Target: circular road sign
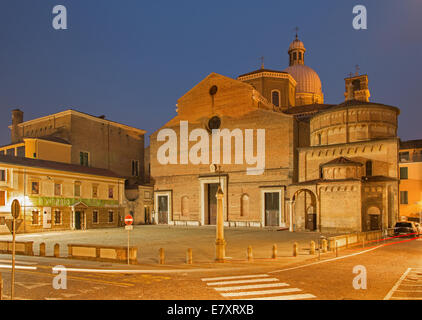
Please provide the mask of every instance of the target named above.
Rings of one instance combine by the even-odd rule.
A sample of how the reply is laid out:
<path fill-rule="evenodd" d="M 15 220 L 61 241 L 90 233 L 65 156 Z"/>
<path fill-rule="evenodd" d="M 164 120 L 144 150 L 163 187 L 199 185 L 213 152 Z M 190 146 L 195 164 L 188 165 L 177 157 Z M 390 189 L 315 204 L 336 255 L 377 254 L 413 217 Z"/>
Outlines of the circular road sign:
<path fill-rule="evenodd" d="M 19 201 L 15 199 L 16 200 L 13 200 L 11 207 L 11 212 L 14 219 L 17 219 L 19 217 L 20 213 L 20 205 Z"/>
<path fill-rule="evenodd" d="M 133 221 L 133 217 L 131 215 L 127 215 L 124 220 L 126 225 L 132 225 Z"/>

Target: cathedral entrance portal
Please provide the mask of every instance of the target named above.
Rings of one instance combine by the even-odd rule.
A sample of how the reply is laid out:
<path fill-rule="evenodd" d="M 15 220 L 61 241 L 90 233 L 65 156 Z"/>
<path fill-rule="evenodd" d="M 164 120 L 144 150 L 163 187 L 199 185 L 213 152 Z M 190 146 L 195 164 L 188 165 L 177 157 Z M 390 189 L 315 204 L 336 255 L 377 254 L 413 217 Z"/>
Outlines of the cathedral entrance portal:
<path fill-rule="evenodd" d="M 280 214 L 280 193 L 278 192 L 265 192 L 265 226 L 279 226 Z"/>

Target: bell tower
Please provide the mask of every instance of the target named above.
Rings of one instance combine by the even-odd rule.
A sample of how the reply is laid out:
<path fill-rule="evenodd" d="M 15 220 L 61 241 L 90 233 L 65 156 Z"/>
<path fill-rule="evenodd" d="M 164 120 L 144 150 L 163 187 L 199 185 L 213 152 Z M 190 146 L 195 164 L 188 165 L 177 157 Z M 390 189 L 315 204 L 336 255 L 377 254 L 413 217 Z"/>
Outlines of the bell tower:
<path fill-rule="evenodd" d="M 360 67 L 356 66 L 356 71 L 355 75 L 350 74 L 349 78 L 345 78 L 345 101 L 352 100 L 357 100 L 365 102 L 369 102 L 370 93 L 368 85 L 368 78 L 367 74 L 359 75 L 359 68 Z"/>

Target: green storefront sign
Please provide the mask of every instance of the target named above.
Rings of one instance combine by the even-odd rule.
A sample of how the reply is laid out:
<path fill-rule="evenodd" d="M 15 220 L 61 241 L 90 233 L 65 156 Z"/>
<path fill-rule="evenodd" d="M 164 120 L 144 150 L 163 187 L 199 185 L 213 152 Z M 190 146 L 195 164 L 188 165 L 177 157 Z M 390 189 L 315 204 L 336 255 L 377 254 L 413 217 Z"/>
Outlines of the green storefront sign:
<path fill-rule="evenodd" d="M 33 206 L 46 207 L 69 207 L 81 202 L 85 204 L 90 207 L 115 207 L 119 205 L 118 201 L 116 200 L 89 199 L 77 198 L 67 198 L 45 197 L 29 197 L 30 201 L 32 202 Z"/>

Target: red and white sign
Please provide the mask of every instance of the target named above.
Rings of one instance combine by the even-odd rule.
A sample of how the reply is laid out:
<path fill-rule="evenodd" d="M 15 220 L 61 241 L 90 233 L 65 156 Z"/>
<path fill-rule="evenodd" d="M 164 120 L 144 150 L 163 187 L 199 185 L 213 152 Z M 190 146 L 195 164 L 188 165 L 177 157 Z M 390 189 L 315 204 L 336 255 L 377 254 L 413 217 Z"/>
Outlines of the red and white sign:
<path fill-rule="evenodd" d="M 127 215 L 124 220 L 126 225 L 132 225 L 133 223 L 133 217 L 131 215 Z"/>

